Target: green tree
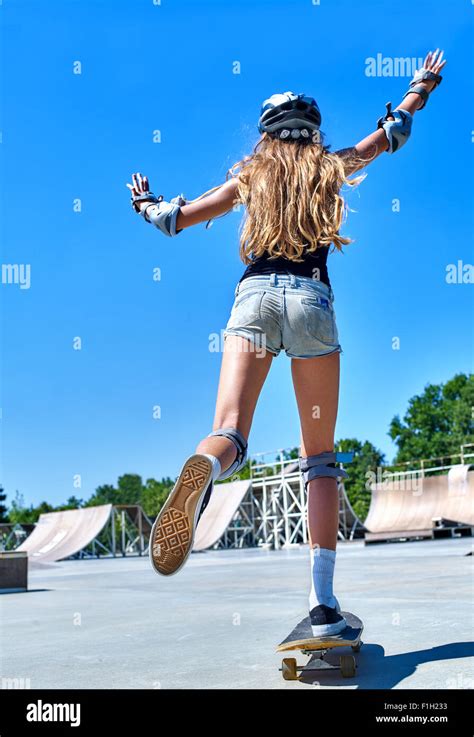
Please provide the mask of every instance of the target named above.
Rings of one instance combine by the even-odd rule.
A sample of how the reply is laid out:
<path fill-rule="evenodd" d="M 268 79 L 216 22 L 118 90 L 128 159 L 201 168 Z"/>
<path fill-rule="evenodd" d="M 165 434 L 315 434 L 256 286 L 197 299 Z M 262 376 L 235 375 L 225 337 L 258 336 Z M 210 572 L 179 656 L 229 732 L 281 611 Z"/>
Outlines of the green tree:
<path fill-rule="evenodd" d="M 95 506 L 105 504 L 138 504 L 142 506 L 146 514 L 153 516 L 157 514 L 175 483 L 170 477 L 162 478 L 160 482 L 152 478 L 147 480 L 144 485 L 141 476 L 136 474 L 126 474 L 118 478 L 117 487 L 109 484 L 99 486 L 84 506 Z"/>
<path fill-rule="evenodd" d="M 170 491 L 174 485 L 173 480 L 168 477 L 161 480 L 162 481 L 157 481 L 153 478 L 147 479 L 142 491 L 142 506 L 145 513 L 150 516 L 156 516 L 159 512 Z"/>
<path fill-rule="evenodd" d="M 7 508 L 5 504 L 4 503 L 6 500 L 7 496 L 4 490 L 3 486 L 0 486 L 0 522 L 7 522 L 8 520 L 7 512 Z"/>
<path fill-rule="evenodd" d="M 385 458 L 384 454 L 368 441 L 361 442 L 355 438 L 340 439 L 336 444 L 336 449 L 342 452 L 354 452 L 354 457 L 352 462 L 345 467 L 350 477 L 344 480 L 344 486 L 350 502 L 357 516 L 363 521 L 367 515 L 370 504 L 371 492 L 367 489 L 368 473 L 376 473 L 378 467 L 382 466 L 385 462 Z"/>
<path fill-rule="evenodd" d="M 19 523 L 36 523 L 41 514 L 54 511 L 54 507 L 45 501 L 41 503 L 35 508 L 32 504 L 29 508 L 25 506 L 23 496 L 17 490 L 8 513 L 9 521 L 14 524 Z"/>
<path fill-rule="evenodd" d="M 81 508 L 84 504 L 83 500 L 77 499 L 74 495 L 69 498 L 65 504 L 56 507 L 56 511 L 77 509 Z"/>
<path fill-rule="evenodd" d="M 118 497 L 121 501 L 115 502 L 121 504 L 141 504 L 142 498 L 143 486 L 142 477 L 137 474 L 125 474 L 119 477 L 118 482 Z"/>
<path fill-rule="evenodd" d="M 461 444 L 474 443 L 474 425 L 472 415 L 474 404 L 474 375 L 458 374 L 444 384 L 428 384 L 422 393 L 411 398 L 408 404 L 408 409 L 401 421 L 398 415 L 391 420 L 389 435 L 399 448 L 394 460 L 394 464 L 413 460 L 430 459 L 440 460 L 459 452 Z"/>
<path fill-rule="evenodd" d="M 117 493 L 117 489 L 112 485 L 106 484 L 98 487 L 85 504 L 85 506 L 94 506 L 106 504 L 112 504 L 116 503 Z"/>
<path fill-rule="evenodd" d="M 104 504 L 121 504 L 128 505 L 141 504 L 141 500 L 143 489 L 142 479 L 140 475 L 136 474 L 124 474 L 118 478 L 117 488 L 111 485 L 105 485 L 99 486 L 89 500 L 87 501 L 86 506 L 94 506 Z"/>

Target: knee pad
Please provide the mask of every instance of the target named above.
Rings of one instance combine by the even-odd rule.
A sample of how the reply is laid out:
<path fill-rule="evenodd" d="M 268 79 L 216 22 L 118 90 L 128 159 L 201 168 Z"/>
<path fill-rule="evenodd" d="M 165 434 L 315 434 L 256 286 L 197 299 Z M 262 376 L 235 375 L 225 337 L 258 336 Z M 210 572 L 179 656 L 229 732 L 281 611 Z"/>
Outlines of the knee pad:
<path fill-rule="evenodd" d="M 309 481 L 319 477 L 327 477 L 334 478 L 338 481 L 349 476 L 344 469 L 335 466 L 337 462 L 351 463 L 354 453 L 332 452 L 326 452 L 307 457 L 299 457 L 299 464 L 300 470 L 303 476 L 305 488 Z"/>
<path fill-rule="evenodd" d="M 245 465 L 247 458 L 247 441 L 239 431 L 235 428 L 222 428 L 210 433 L 207 437 L 218 436 L 225 437 L 234 443 L 237 453 L 236 459 L 233 463 L 227 470 L 222 472 L 218 480 L 224 480 L 236 473 Z"/>

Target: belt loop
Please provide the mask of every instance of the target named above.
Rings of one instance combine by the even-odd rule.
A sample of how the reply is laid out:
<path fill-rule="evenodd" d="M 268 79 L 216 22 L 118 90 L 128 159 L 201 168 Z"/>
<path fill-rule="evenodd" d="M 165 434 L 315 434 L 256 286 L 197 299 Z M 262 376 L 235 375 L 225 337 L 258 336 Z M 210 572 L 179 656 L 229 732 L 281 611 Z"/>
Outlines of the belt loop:
<path fill-rule="evenodd" d="M 270 286 L 274 287 L 275 285 L 276 287 L 276 273 L 272 273 L 270 276 Z"/>
<path fill-rule="evenodd" d="M 290 283 L 291 287 L 295 287 L 296 285 L 296 278 L 294 274 L 292 272 L 290 275 Z"/>

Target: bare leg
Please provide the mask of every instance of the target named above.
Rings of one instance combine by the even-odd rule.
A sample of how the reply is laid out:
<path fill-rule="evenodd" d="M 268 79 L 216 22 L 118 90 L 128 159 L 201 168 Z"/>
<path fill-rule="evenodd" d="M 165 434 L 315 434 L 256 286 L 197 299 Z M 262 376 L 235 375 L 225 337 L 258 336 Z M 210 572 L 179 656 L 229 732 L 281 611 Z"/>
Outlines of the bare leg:
<path fill-rule="evenodd" d="M 236 448 L 232 440 L 218 436 L 202 439 L 197 448 L 197 454 L 187 459 L 175 484 L 153 525 L 150 544 L 150 556 L 155 572 L 164 575 L 170 575 L 179 571 L 184 565 L 192 550 L 196 525 L 206 500 L 206 495 L 211 489 L 211 481 L 219 476 L 219 469 L 201 454 L 210 454 L 218 458 L 222 471 L 228 469 L 236 458 Z M 225 342 L 213 429 L 228 427 L 236 428 L 247 440 L 258 397 L 270 367 L 273 355 L 267 352 L 252 350 L 249 341 L 231 335 Z"/>
<path fill-rule="evenodd" d="M 259 350 L 254 350 L 249 342 L 243 338 L 231 335 L 226 338 L 224 348 L 213 426 L 213 430 L 226 427 L 232 427 L 238 429 L 247 440 L 249 434 L 257 401 L 266 378 L 273 358 L 273 354 Z M 211 437 L 202 439 L 195 452 L 212 454 L 218 458 L 223 471 L 230 467 L 236 457 L 236 449 L 234 443 L 225 437 Z"/>
<path fill-rule="evenodd" d="M 334 434 L 337 414 L 339 387 L 339 352 L 312 359 L 292 359 L 292 374 L 301 425 L 301 456 L 309 456 L 334 450 Z M 308 485 L 308 524 L 311 547 L 315 546 L 332 550 L 336 549 L 338 525 L 338 500 L 337 483 L 335 479 L 322 477 L 312 480 Z"/>

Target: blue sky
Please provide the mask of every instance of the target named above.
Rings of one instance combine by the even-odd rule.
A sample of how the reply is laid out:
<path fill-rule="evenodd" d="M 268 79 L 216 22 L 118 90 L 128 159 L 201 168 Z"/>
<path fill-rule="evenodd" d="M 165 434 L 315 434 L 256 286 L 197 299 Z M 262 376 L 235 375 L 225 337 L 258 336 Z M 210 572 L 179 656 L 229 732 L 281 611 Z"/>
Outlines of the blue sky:
<path fill-rule="evenodd" d="M 27 503 L 63 501 L 73 494 L 87 499 L 98 484 L 112 483 L 124 472 L 150 477 L 174 476 L 199 439 L 211 430 L 221 355 L 209 351 L 209 335 L 224 328 L 243 267 L 238 256 L 238 212 L 216 221 L 210 231 L 199 225 L 171 241 L 144 223 L 131 210 L 125 185 L 133 170 L 147 173 L 154 191 L 168 198 L 182 192 L 190 199 L 222 181 L 229 166 L 250 150 L 257 138 L 256 122 L 262 98 L 289 89 L 315 96 L 323 113 L 322 128 L 334 150 L 353 144 L 372 131 L 388 100 L 399 104 L 409 78 L 367 76 L 368 57 L 421 57 L 436 45 L 445 49 L 448 60 L 444 81 L 415 119 L 411 140 L 397 156 L 384 155 L 368 169 L 368 178 L 347 200 L 353 210 L 343 231 L 356 240 L 343 255 L 332 254 L 329 263 L 343 353 L 341 395 L 337 436 L 370 439 L 391 458 L 395 449 L 387 435 L 389 423 L 428 382 L 440 382 L 472 368 L 472 285 L 446 283 L 446 265 L 471 262 L 472 87 L 468 76 L 472 5 L 466 2 L 415 2 L 407 9 L 388 3 L 320 0 L 211 2 L 133 0 L 50 0 L 46 3 L 5 0 L 0 8 L 3 29 L 2 86 L 2 263 L 31 265 L 31 285 L 1 284 L 3 324 L 3 481 L 10 500 L 18 488 Z M 250 442 L 251 453 L 296 445 L 300 434 L 287 357 L 276 359 L 258 405 Z M 392 350 L 392 337 L 400 337 L 400 350 Z M 74 350 L 73 338 L 81 337 L 82 350 Z M 81 74 L 73 74 L 73 63 L 81 61 Z M 161 143 L 152 142 L 155 129 L 161 131 Z M 393 212 L 392 200 L 400 200 L 400 212 Z M 81 200 L 81 212 L 72 210 L 75 199 Z M 153 269 L 160 269 L 161 279 L 153 281 Z M 158 405 L 162 418 L 152 417 Z"/>

